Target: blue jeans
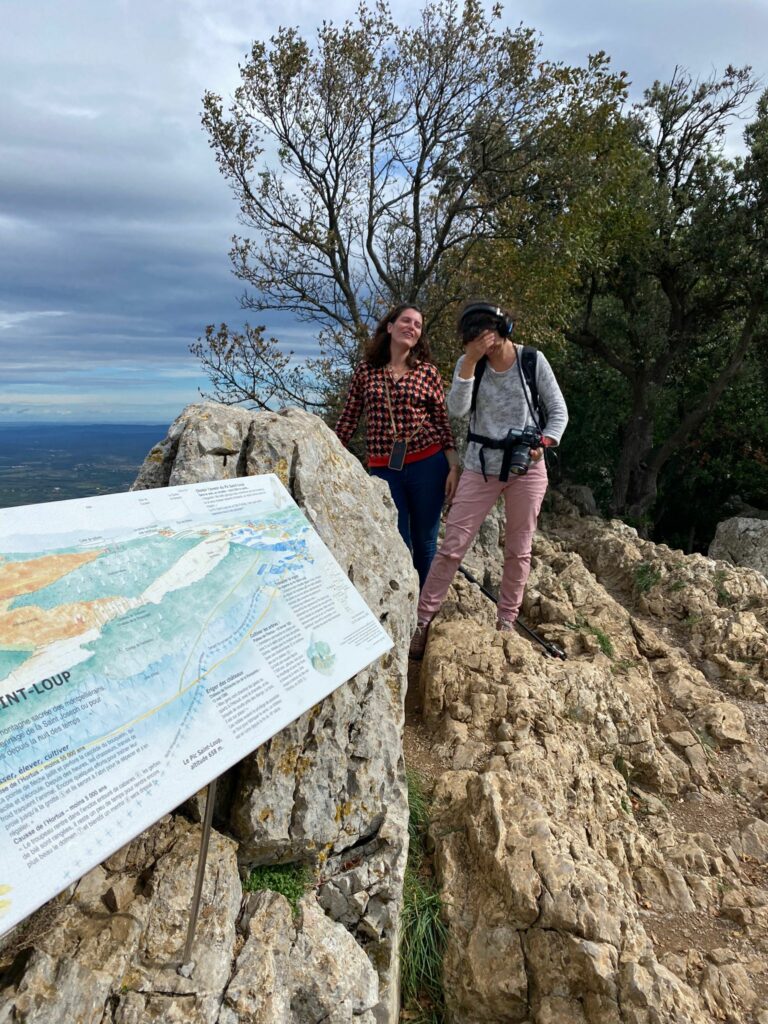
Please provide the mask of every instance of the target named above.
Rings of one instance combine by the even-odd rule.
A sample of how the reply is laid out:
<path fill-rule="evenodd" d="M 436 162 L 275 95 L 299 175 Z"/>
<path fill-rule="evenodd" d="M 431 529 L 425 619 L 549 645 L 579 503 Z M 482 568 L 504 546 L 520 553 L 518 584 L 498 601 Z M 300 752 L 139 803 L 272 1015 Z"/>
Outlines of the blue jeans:
<path fill-rule="evenodd" d="M 420 586 L 423 586 L 436 551 L 437 540 L 449 466 L 443 450 L 422 460 L 406 464 L 401 471 L 390 470 L 386 467 L 371 467 L 370 474 L 386 481 L 398 512 L 398 530 L 403 540 L 411 551 L 414 565 L 419 576 Z"/>

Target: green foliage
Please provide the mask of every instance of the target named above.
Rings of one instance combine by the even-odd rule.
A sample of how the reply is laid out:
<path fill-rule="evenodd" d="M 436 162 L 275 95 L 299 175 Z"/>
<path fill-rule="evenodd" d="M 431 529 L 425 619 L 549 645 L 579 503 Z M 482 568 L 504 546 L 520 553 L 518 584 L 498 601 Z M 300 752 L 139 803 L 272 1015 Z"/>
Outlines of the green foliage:
<path fill-rule="evenodd" d="M 625 658 L 621 658 L 610 668 L 613 675 L 625 675 L 633 668 L 634 663 L 631 659 Z"/>
<path fill-rule="evenodd" d="M 602 506 L 609 490 L 609 508 L 647 535 L 660 525 L 666 536 L 680 529 L 685 514 L 701 515 L 687 483 L 687 446 L 704 431 L 733 458 L 748 447 L 736 437 L 748 418 L 744 411 L 729 421 L 713 414 L 730 388 L 738 401 L 742 369 L 766 347 L 768 301 L 764 270 L 768 252 L 768 99 L 760 100 L 757 119 L 745 134 L 750 153 L 743 162 L 726 159 L 722 145 L 726 125 L 742 111 L 757 85 L 747 69 L 728 68 L 723 76 L 696 82 L 684 71 L 646 91 L 645 102 L 620 116 L 591 121 L 597 132 L 563 152 L 567 167 L 562 203 L 549 204 L 550 221 L 536 208 L 536 229 L 524 245 L 499 243 L 496 259 L 502 277 L 505 265 L 522 294 L 548 288 L 549 298 L 539 302 L 548 319 L 559 325 L 576 356 L 552 355 L 573 412 L 562 453 L 570 476 L 590 484 Z M 762 446 L 759 422 L 768 416 L 765 387 L 751 391 L 758 409 L 747 431 L 752 448 Z M 720 462 L 713 497 L 721 503 L 733 469 Z M 692 546 L 697 529 L 679 537 L 680 546 Z M 710 498 L 701 487 L 703 513 L 710 515 Z M 674 522 L 665 510 L 677 503 Z M 592 167 L 592 181 L 580 169 Z M 606 383 L 594 384 L 601 373 Z"/>
<path fill-rule="evenodd" d="M 244 892 L 254 892 L 268 890 L 281 894 L 288 900 L 294 914 L 296 914 L 299 900 L 312 886 L 312 877 L 306 865 L 294 864 L 255 866 L 243 884 Z"/>
<path fill-rule="evenodd" d="M 647 562 L 641 562 L 634 568 L 634 584 L 635 590 L 639 593 L 645 593 L 649 591 L 659 583 L 662 578 L 662 574 L 660 570 Z"/>
<path fill-rule="evenodd" d="M 623 778 L 628 793 L 629 793 L 632 779 L 634 772 L 632 768 L 620 753 L 615 756 L 613 764 L 615 769 Z"/>
<path fill-rule="evenodd" d="M 444 1000 L 442 976 L 442 963 L 447 935 L 447 930 L 441 916 L 441 901 L 431 882 L 423 879 L 409 868 L 405 878 L 402 920 L 401 981 L 404 1006 L 410 1009 L 418 1009 L 418 1016 L 408 1018 L 430 1024 L 441 1024 L 444 1020 Z"/>
<path fill-rule="evenodd" d="M 601 651 L 609 658 L 613 658 L 615 649 L 612 641 L 608 635 L 603 630 L 598 627 L 590 627 L 590 631 L 596 638 Z"/>
<path fill-rule="evenodd" d="M 600 509 L 605 513 L 609 511 L 613 490 L 613 472 L 620 456 L 620 446 L 617 425 L 625 415 L 628 399 L 626 383 L 621 375 L 600 363 L 596 358 L 583 355 L 574 345 L 563 349 L 548 349 L 547 353 L 568 404 L 569 412 L 569 424 L 558 451 L 569 478 L 590 487 Z"/>
<path fill-rule="evenodd" d="M 659 513 L 656 517 L 655 534 L 673 546 L 687 551 L 698 550 L 706 552 L 719 520 L 738 514 L 743 505 L 768 508 L 768 377 L 768 346 L 757 345 L 747 353 L 739 378 L 725 390 L 714 414 L 706 419 L 659 476 Z M 695 363 L 691 368 L 692 380 L 680 384 L 680 401 L 686 405 L 694 399 L 689 390 L 700 386 L 703 373 Z"/>
<path fill-rule="evenodd" d="M 425 843 L 429 821 L 429 802 L 425 793 L 423 781 L 417 772 L 409 770 L 407 774 L 409 805 L 409 855 L 404 884 L 404 900 L 401 921 L 402 938 L 401 947 L 401 981 L 403 1006 L 408 1012 L 408 1019 L 416 1024 L 442 1024 L 446 1020 L 442 976 L 442 965 L 447 932 L 442 916 L 442 907 L 425 849 Z"/>
<path fill-rule="evenodd" d="M 681 578 L 671 579 L 668 585 L 668 590 L 672 593 L 678 592 L 682 590 L 687 586 L 689 581 Z"/>
<path fill-rule="evenodd" d="M 424 837 L 426 836 L 429 823 L 429 801 L 424 788 L 423 777 L 415 770 L 408 768 L 406 772 L 406 776 L 408 795 L 409 817 L 408 827 L 411 852 L 416 856 L 421 856 Z"/>

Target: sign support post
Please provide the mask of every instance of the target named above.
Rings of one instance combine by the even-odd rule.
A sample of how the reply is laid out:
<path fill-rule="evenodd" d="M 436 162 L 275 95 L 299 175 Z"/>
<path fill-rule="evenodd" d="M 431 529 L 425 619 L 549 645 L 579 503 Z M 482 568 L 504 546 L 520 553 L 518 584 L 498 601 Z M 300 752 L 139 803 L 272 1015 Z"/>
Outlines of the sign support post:
<path fill-rule="evenodd" d="M 206 803 L 198 859 L 197 871 L 186 940 L 178 973 L 188 977 L 193 973 L 195 964 L 190 961 L 192 948 L 200 907 L 202 889 L 205 873 L 218 778 L 214 778 L 207 787 Z"/>

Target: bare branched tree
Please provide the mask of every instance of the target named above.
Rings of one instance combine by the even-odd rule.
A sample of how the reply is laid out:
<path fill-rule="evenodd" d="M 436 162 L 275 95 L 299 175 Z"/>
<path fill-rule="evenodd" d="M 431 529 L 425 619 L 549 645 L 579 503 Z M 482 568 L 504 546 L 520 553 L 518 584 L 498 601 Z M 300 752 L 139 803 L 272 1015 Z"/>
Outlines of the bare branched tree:
<path fill-rule="evenodd" d="M 382 0 L 371 9 L 361 4 L 355 22 L 321 25 L 313 46 L 294 29 L 280 29 L 268 44 L 256 42 L 241 69 L 241 82 L 228 109 L 213 92 L 205 95 L 203 122 L 220 167 L 239 204 L 246 233 L 235 238 L 231 255 L 235 272 L 247 285 L 242 304 L 249 309 L 285 311 L 316 329 L 324 370 L 344 375 L 355 364 L 371 322 L 393 301 L 430 301 L 428 324 L 460 296 L 462 269 L 475 248 L 498 233 L 498 205 L 541 186 L 537 170 L 560 144 L 562 130 L 572 117 L 618 101 L 624 90 L 623 77 L 611 74 L 604 57 L 592 59 L 584 69 L 543 61 L 539 41 L 531 30 L 502 28 L 500 6 L 487 15 L 478 0 L 429 0 L 414 28 L 397 27 Z M 231 359 L 253 340 L 247 332 L 233 348 L 213 328 L 195 350 L 212 380 L 217 397 L 227 401 L 264 400 L 266 395 L 304 403 L 308 394 L 281 364 L 277 374 L 267 366 L 277 353 L 261 336 L 243 365 Z M 493 193 L 483 184 L 498 169 Z M 439 276 L 440 289 L 429 288 Z"/>

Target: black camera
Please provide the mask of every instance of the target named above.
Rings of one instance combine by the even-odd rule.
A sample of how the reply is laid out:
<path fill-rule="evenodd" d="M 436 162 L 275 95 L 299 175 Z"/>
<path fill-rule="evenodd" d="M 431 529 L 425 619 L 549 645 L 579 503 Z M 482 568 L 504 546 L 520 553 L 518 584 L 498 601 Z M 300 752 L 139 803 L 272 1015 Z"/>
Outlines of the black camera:
<path fill-rule="evenodd" d="M 518 476 L 526 474 L 531 464 L 531 450 L 542 446 L 542 436 L 539 430 L 532 426 L 527 426 L 522 431 L 510 429 L 505 440 L 503 462 L 507 464 L 508 473 Z"/>

